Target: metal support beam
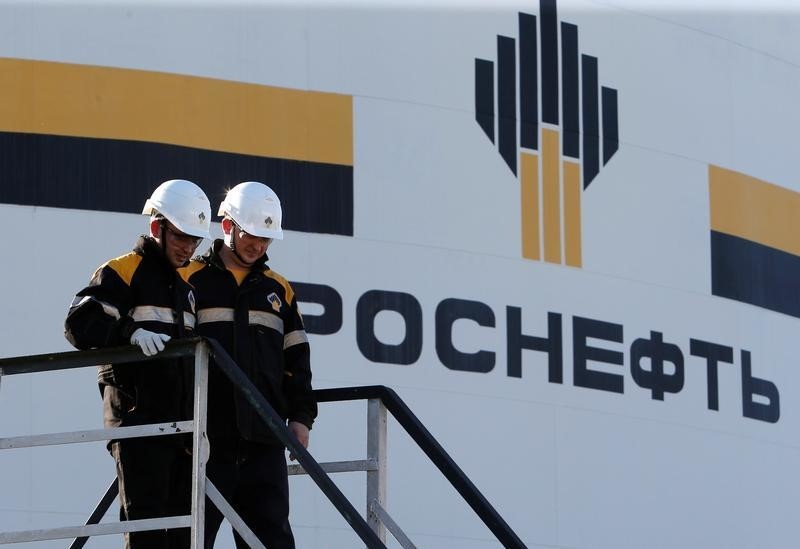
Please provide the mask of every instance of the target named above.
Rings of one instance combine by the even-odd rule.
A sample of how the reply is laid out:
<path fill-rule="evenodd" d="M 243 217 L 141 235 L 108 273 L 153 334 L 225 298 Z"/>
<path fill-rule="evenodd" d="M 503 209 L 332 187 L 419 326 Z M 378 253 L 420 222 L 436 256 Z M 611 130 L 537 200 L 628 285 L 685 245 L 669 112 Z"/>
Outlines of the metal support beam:
<path fill-rule="evenodd" d="M 416 547 L 412 541 L 408 538 L 399 526 L 382 506 L 375 501 L 371 501 L 369 505 L 370 512 L 376 515 L 386 526 L 391 533 L 404 549 L 416 549 Z"/>
<path fill-rule="evenodd" d="M 117 496 L 119 492 L 117 477 L 115 477 L 104 495 L 98 503 L 94 510 L 84 525 L 89 525 L 98 524 L 108 510 L 111 504 Z M 84 536 L 75 538 L 68 549 L 82 549 L 89 538 Z"/>
<path fill-rule="evenodd" d="M 387 411 L 380 399 L 368 399 L 367 441 L 367 454 L 368 460 L 376 462 L 378 466 L 376 470 L 367 471 L 367 511 L 368 524 L 377 535 L 382 543 L 386 544 L 386 529 L 384 524 L 376 514 L 372 512 L 371 502 L 376 502 L 379 507 L 385 505 L 386 497 Z"/>
<path fill-rule="evenodd" d="M 206 487 L 206 463 L 210 452 L 209 445 L 206 435 L 206 426 L 209 350 L 208 345 L 202 340 L 196 344 L 195 359 L 195 387 L 193 416 L 194 420 L 193 448 L 192 457 L 193 466 L 192 477 L 191 534 L 191 549 L 204 549 L 204 531 Z"/>
<path fill-rule="evenodd" d="M 327 473 L 353 472 L 372 471 L 376 471 L 379 467 L 377 461 L 368 459 L 366 460 L 356 460 L 350 461 L 328 462 L 319 464 L 322 470 Z M 292 464 L 287 467 L 289 475 L 294 475 L 307 474 L 304 468 L 299 464 Z"/>
<path fill-rule="evenodd" d="M 0 439 L 0 450 L 79 443 L 135 438 L 149 436 L 160 436 L 187 433 L 193 431 L 193 421 L 185 421 L 181 422 L 174 422 L 111 428 L 107 429 L 91 430 L 1 438 Z"/>
<path fill-rule="evenodd" d="M 235 530 L 249 546 L 252 549 L 266 549 L 266 548 L 216 488 L 210 480 L 206 481 L 206 489 L 208 497 L 219 510 Z"/>
<path fill-rule="evenodd" d="M 174 517 L 147 519 L 119 522 L 35 530 L 0 533 L 0 545 L 5 544 L 84 537 L 163 529 L 181 528 L 190 526 L 191 519 L 189 515 Z"/>

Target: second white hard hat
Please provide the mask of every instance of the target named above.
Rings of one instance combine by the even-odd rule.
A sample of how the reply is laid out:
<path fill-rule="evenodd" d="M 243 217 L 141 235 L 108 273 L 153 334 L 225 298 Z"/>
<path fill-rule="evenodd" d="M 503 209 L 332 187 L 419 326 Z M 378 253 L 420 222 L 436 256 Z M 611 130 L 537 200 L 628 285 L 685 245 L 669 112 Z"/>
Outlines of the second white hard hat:
<path fill-rule="evenodd" d="M 282 225 L 282 210 L 279 198 L 271 188 L 261 182 L 248 181 L 239 184 L 229 190 L 219 208 L 218 215 L 227 215 L 244 231 L 253 236 L 279 239 L 283 238 Z"/>

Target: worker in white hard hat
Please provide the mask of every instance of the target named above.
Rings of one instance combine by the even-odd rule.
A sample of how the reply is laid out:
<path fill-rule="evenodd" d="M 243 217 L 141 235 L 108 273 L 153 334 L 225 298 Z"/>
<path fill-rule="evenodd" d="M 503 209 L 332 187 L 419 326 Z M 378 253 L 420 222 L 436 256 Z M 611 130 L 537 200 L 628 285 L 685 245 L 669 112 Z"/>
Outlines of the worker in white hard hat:
<path fill-rule="evenodd" d="M 250 181 L 238 184 L 228 191 L 219 209 L 224 237 L 215 241 L 206 254 L 193 260 L 185 270 L 189 281 L 197 291 L 198 334 L 217 339 L 288 425 L 289 429 L 304 447 L 308 445 L 311 426 L 317 414 L 316 402 L 312 394 L 309 345 L 294 291 L 288 281 L 267 266 L 267 250 L 273 241 L 283 239 L 281 203 L 277 195 L 265 184 Z M 210 372 L 208 402 L 208 433 L 211 450 L 207 471 L 209 478 L 255 534 L 268 549 L 292 549 L 295 545 L 289 522 L 289 497 L 285 448 L 219 369 L 211 367 Z M 205 539 L 207 549 L 212 547 L 222 520 L 220 512 L 207 499 Z M 237 548 L 249 546 L 234 532 Z"/>
<path fill-rule="evenodd" d="M 107 262 L 96 270 L 88 286 L 76 294 L 65 321 L 65 336 L 77 349 L 85 349 L 134 344 L 147 356 L 157 355 L 169 340 L 193 335 L 196 322 L 194 291 L 176 270 L 186 265 L 203 239 L 208 237 L 211 217 L 210 203 L 201 188 L 189 181 L 176 179 L 160 184 L 146 202 L 142 213 L 149 216 L 149 234 L 141 236 L 131 252 Z M 121 506 L 121 521 L 190 514 L 191 458 L 186 449 L 192 442 L 181 435 L 113 440 L 109 442 L 109 449 L 116 462 Z M 104 404 L 104 422 L 106 428 L 191 420 L 191 366 L 187 360 L 170 358 L 99 366 L 98 380 Z M 125 547 L 131 549 L 171 549 L 189 547 L 189 528 L 129 533 L 125 537 Z"/>

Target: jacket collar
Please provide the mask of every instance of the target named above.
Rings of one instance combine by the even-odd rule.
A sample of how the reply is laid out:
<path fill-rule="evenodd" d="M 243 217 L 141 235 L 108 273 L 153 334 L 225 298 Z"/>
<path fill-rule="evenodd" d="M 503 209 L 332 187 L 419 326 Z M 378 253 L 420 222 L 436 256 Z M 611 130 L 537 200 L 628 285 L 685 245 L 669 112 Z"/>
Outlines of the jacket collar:
<path fill-rule="evenodd" d="M 196 258 L 199 261 L 216 267 L 225 271 L 226 267 L 221 257 L 220 252 L 221 248 L 225 245 L 223 239 L 215 239 L 211 246 L 206 253 L 201 256 Z M 251 272 L 263 272 L 270 269 L 267 265 L 268 257 L 266 252 L 260 259 L 255 262 L 251 268 Z"/>
<path fill-rule="evenodd" d="M 147 257 L 150 260 L 155 260 L 167 270 L 175 274 L 176 270 L 168 261 L 162 249 L 158 244 L 151 236 L 141 235 L 138 239 L 133 249 L 134 252 L 143 257 Z"/>

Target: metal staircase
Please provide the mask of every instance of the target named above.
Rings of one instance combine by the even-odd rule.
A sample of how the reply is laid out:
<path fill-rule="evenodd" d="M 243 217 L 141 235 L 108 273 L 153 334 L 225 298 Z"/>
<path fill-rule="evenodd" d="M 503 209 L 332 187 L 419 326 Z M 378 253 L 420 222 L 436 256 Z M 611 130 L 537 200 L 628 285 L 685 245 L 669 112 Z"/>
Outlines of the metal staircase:
<path fill-rule="evenodd" d="M 89 537 L 155 529 L 191 527 L 191 548 L 204 548 L 204 523 L 206 495 L 235 529 L 252 548 L 264 547 L 207 477 L 205 469 L 209 448 L 206 433 L 206 416 L 209 356 L 253 407 L 261 419 L 297 459 L 300 465 L 289 466 L 289 474 L 308 474 L 368 548 L 386 548 L 387 529 L 405 549 L 416 547 L 386 510 L 386 466 L 387 412 L 392 415 L 506 548 L 525 548 L 524 544 L 395 392 L 385 386 L 374 386 L 316 390 L 315 395 L 319 403 L 359 400 L 368 400 L 367 443 L 367 459 L 319 464 L 289 431 L 283 421 L 221 346 L 214 339 L 195 338 L 170 342 L 157 358 L 194 356 L 194 420 L 188 421 L 95 430 L 0 438 L 0 450 L 150 436 L 166 436 L 193 432 L 192 506 L 190 515 L 117 522 L 99 523 L 119 493 L 115 478 L 84 525 L 0 533 L 0 545 L 58 539 L 72 539 L 71 549 L 83 547 Z M 144 357 L 137 346 L 0 359 L 0 383 L 5 376 L 87 367 L 102 364 L 142 361 Z M 353 506 L 333 482 L 328 473 L 364 471 L 367 477 L 366 520 Z"/>

